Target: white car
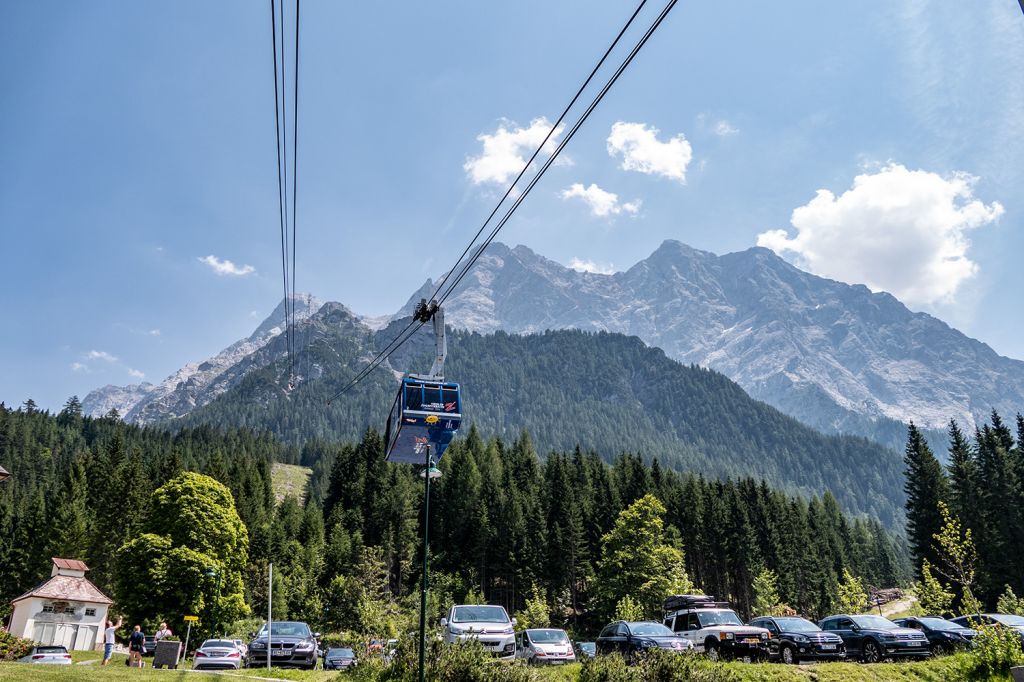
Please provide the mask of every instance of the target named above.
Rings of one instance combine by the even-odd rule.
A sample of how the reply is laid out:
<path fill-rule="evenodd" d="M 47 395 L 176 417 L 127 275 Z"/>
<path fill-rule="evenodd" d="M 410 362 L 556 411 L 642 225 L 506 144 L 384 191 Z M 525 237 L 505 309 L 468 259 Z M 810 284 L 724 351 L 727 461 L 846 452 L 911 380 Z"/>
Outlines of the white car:
<path fill-rule="evenodd" d="M 19 662 L 37 664 L 62 665 L 72 665 L 72 657 L 65 646 L 40 645 L 32 648 L 29 654 L 19 659 Z"/>
<path fill-rule="evenodd" d="M 441 618 L 444 640 L 449 643 L 463 642 L 469 640 L 477 640 L 488 651 L 502 658 L 514 658 L 516 651 L 514 628 L 516 621 L 510 618 L 503 606 L 487 605 L 455 605 L 451 609 L 447 618 Z"/>
<path fill-rule="evenodd" d="M 576 662 L 576 657 L 573 647 L 566 632 L 560 629 L 543 628 L 545 629 L 529 629 L 522 631 L 516 635 L 516 658 L 524 659 L 528 664 L 545 665 L 559 665 Z"/>
<path fill-rule="evenodd" d="M 746 625 L 726 603 L 713 601 L 712 596 L 686 596 L 666 599 L 666 607 L 678 607 L 665 614 L 664 624 L 678 635 L 692 642 L 698 651 L 703 651 L 710 659 L 731 658 L 752 661 L 762 661 L 768 659 L 768 642 L 770 634 L 766 628 Z"/>
<path fill-rule="evenodd" d="M 232 640 L 212 639 L 205 641 L 195 652 L 193 660 L 193 670 L 239 670 L 242 663 L 242 653 Z"/>

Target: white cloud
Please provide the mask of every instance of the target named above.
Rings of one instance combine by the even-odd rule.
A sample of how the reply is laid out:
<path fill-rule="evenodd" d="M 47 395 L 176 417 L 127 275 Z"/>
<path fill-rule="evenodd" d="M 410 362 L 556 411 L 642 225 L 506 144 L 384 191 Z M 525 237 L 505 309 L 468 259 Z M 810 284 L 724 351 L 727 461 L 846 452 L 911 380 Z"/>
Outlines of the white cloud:
<path fill-rule="evenodd" d="M 91 350 L 84 356 L 87 360 L 102 360 L 109 363 L 114 363 L 118 362 L 118 358 L 115 356 L 105 351 Z"/>
<path fill-rule="evenodd" d="M 979 266 L 968 257 L 969 242 L 967 232 L 995 221 L 1005 210 L 997 201 L 987 205 L 973 195 L 976 178 L 961 172 L 945 177 L 923 170 L 912 171 L 892 162 L 877 171 L 856 176 L 852 187 L 838 196 L 822 188 L 810 202 L 793 210 L 791 222 L 796 233 L 792 238 L 787 230 L 771 230 L 758 235 L 757 244 L 782 253 L 791 251 L 799 265 L 816 274 L 852 283 L 863 283 L 875 291 L 887 291 L 908 304 L 952 303 L 959 286 L 977 273 Z"/>
<path fill-rule="evenodd" d="M 78 372 L 88 372 L 89 370 L 88 366 L 83 363 L 79 362 L 73 362 L 70 366 L 73 371 Z"/>
<path fill-rule="evenodd" d="M 161 330 L 156 328 L 155 328 L 145 332 L 146 335 L 151 336 L 160 336 L 161 334 Z"/>
<path fill-rule="evenodd" d="M 734 135 L 739 133 L 741 131 L 731 124 L 728 120 L 722 119 L 715 124 L 713 128 L 713 132 L 720 137 L 725 137 Z"/>
<path fill-rule="evenodd" d="M 219 276 L 227 275 L 232 276 L 243 276 L 251 274 L 255 272 L 255 268 L 250 265 L 237 266 L 232 261 L 225 259 L 222 260 L 213 255 L 209 255 L 205 257 L 199 257 L 198 260 L 207 265 Z"/>
<path fill-rule="evenodd" d="M 593 261 L 580 259 L 574 256 L 569 263 L 569 268 L 582 272 L 597 274 L 613 274 L 615 271 L 613 264 L 600 264 Z"/>
<path fill-rule="evenodd" d="M 141 379 L 145 377 L 144 373 L 138 370 L 131 368 L 127 368 L 127 373 L 131 376 L 135 378 Z"/>
<path fill-rule="evenodd" d="M 629 202 L 620 203 L 617 194 L 605 190 L 593 183 L 586 187 L 579 183 L 574 183 L 560 194 L 561 199 L 580 198 L 587 204 L 594 216 L 603 217 L 625 213 L 634 215 L 639 211 L 641 204 L 640 199 Z"/>
<path fill-rule="evenodd" d="M 692 147 L 683 134 L 679 134 L 665 142 L 657 140 L 659 130 L 642 123 L 631 123 L 619 121 L 613 125 L 607 141 L 607 151 L 611 157 L 622 156 L 621 169 L 632 170 L 647 174 L 661 175 L 685 184 L 687 167 L 692 159 Z"/>
<path fill-rule="evenodd" d="M 532 120 L 528 128 L 519 127 L 511 121 L 503 120 L 494 134 L 481 133 L 477 138 L 483 145 L 481 155 L 467 159 L 463 167 L 473 183 L 477 185 L 487 183 L 505 184 L 517 175 L 551 128 L 551 124 L 545 117 Z M 544 146 L 543 152 L 549 154 L 554 150 L 558 138 L 565 126 L 561 124 Z M 571 165 L 571 161 L 560 156 L 556 165 Z"/>

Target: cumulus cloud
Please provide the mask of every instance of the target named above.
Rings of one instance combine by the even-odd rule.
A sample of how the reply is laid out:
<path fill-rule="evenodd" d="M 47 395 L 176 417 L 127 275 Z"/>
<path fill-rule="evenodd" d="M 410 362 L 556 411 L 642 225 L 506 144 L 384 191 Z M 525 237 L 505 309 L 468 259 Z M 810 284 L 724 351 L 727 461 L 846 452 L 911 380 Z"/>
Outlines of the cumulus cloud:
<path fill-rule="evenodd" d="M 580 198 L 585 202 L 594 216 L 605 217 L 625 213 L 634 215 L 640 210 L 641 200 L 621 203 L 617 194 L 607 191 L 592 183 L 587 187 L 580 183 L 574 183 L 567 189 L 562 191 L 560 195 L 562 199 Z"/>
<path fill-rule="evenodd" d="M 198 260 L 208 266 L 219 276 L 243 276 L 251 274 L 255 272 L 255 268 L 250 265 L 245 265 L 239 266 L 227 259 L 222 260 L 213 255 L 209 255 L 204 257 L 199 257 Z"/>
<path fill-rule="evenodd" d="M 611 157 L 622 156 L 621 169 L 663 176 L 685 184 L 687 167 L 692 159 L 692 147 L 682 133 L 664 142 L 657 140 L 659 130 L 642 123 L 634 123 L 618 121 L 613 125 L 607 141 L 607 151 Z"/>
<path fill-rule="evenodd" d="M 97 350 L 91 350 L 84 356 L 89 360 L 102 360 L 109 363 L 114 363 L 118 362 L 118 358 L 115 356 L 105 351 Z"/>
<path fill-rule="evenodd" d="M 135 378 L 141 379 L 145 377 L 144 373 L 138 370 L 131 368 L 127 368 L 127 373 L 131 376 Z"/>
<path fill-rule="evenodd" d="M 569 268 L 582 272 L 597 274 L 603 274 L 607 275 L 615 272 L 614 266 L 610 263 L 606 265 L 597 263 L 593 261 L 580 259 L 574 256 L 569 263 Z"/>
<path fill-rule="evenodd" d="M 70 366 L 73 371 L 78 372 L 88 372 L 88 366 L 83 363 L 75 361 L 77 362 L 72 362 Z"/>
<path fill-rule="evenodd" d="M 739 129 L 732 125 L 728 120 L 722 119 L 715 124 L 713 128 L 713 132 L 720 137 L 726 137 L 740 133 Z"/>
<path fill-rule="evenodd" d="M 505 184 L 517 175 L 526 163 L 527 159 L 540 144 L 551 128 L 551 124 L 545 117 L 533 119 L 528 127 L 520 127 L 511 121 L 503 120 L 494 134 L 481 133 L 476 139 L 482 143 L 481 155 L 467 159 L 463 167 L 472 182 L 477 185 L 486 183 Z M 558 138 L 565 126 L 560 124 L 552 136 L 544 146 L 543 153 L 550 154 L 554 149 Z M 572 163 L 559 157 L 563 165 Z"/>
<path fill-rule="evenodd" d="M 771 230 L 758 235 L 757 244 L 781 253 L 791 253 L 798 264 L 816 274 L 852 283 L 862 283 L 876 291 L 887 291 L 908 304 L 952 303 L 959 287 L 978 272 L 978 265 L 968 257 L 968 231 L 996 221 L 1005 210 L 997 201 L 987 205 L 973 195 L 977 178 L 962 172 L 945 177 L 925 170 L 909 170 L 900 164 L 892 163 L 874 172 L 856 176 L 852 187 L 838 196 L 822 188 L 810 202 L 793 210 L 791 221 L 795 234 L 787 230 Z"/>

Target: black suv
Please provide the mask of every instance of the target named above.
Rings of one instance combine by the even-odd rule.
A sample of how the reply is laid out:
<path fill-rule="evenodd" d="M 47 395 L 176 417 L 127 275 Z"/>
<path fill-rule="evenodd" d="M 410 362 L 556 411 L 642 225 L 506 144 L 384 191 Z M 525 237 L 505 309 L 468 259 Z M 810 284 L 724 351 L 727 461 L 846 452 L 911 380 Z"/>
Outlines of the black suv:
<path fill-rule="evenodd" d="M 977 634 L 975 630 L 940 617 L 910 617 L 895 620 L 894 623 L 902 627 L 915 629 L 924 633 L 928 640 L 933 654 L 940 655 L 951 653 L 955 650 L 969 647 Z"/>
<path fill-rule="evenodd" d="M 268 627 L 265 623 L 257 633 L 250 633 L 252 640 L 248 646 L 248 667 L 266 667 L 269 650 L 271 666 L 298 668 L 311 670 L 316 668 L 318 656 L 318 633 L 311 632 L 307 624 L 302 622 L 276 621 L 271 623 L 268 639 Z"/>
<path fill-rule="evenodd" d="M 823 630 L 839 635 L 845 643 L 848 656 L 857 657 L 868 663 L 878 662 L 890 657 L 927 657 L 931 655 L 930 647 L 927 639 L 923 633 L 913 629 L 903 628 L 883 617 L 876 615 L 855 615 L 839 614 L 824 619 L 820 625 Z"/>
<path fill-rule="evenodd" d="M 596 640 L 596 655 L 603 655 L 618 653 L 629 662 L 634 662 L 648 650 L 658 648 L 682 653 L 693 648 L 692 644 L 661 624 L 655 622 L 645 621 L 640 622 L 616 621 L 606 626 Z"/>
<path fill-rule="evenodd" d="M 844 660 L 846 656 L 845 644 L 839 635 L 825 632 L 814 623 L 801 617 L 759 617 L 750 621 L 749 625 L 765 628 L 770 632 L 768 646 L 770 657 L 778 659 L 787 664 L 795 664 L 805 660 Z"/>

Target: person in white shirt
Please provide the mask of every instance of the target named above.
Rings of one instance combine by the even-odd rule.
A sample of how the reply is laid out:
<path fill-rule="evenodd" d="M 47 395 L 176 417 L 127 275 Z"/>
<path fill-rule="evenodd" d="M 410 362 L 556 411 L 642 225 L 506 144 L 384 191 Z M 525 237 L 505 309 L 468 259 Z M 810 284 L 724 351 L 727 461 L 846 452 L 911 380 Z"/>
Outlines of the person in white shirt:
<path fill-rule="evenodd" d="M 161 622 L 158 629 L 154 635 L 155 641 L 159 642 L 161 640 L 167 637 L 172 636 L 172 631 L 170 630 L 165 622 Z"/>
<path fill-rule="evenodd" d="M 116 625 L 110 620 L 107 621 L 107 626 L 104 632 L 104 656 L 101 665 L 106 666 L 111 658 L 115 642 L 116 632 L 123 624 L 123 618 L 120 616 Z"/>

